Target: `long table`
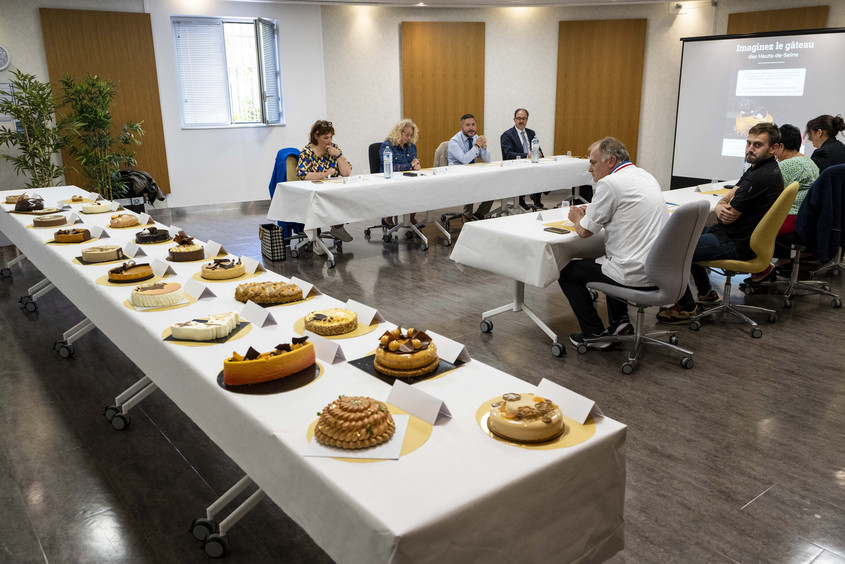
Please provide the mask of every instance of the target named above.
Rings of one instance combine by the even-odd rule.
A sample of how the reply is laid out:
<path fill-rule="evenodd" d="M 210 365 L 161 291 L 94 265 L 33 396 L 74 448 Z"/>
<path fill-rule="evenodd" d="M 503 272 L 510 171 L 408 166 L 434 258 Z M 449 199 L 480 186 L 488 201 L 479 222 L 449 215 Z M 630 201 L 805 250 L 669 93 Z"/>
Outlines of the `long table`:
<path fill-rule="evenodd" d="M 396 460 L 362 464 L 303 456 L 308 444 L 306 431 L 316 412 L 340 394 L 386 398 L 391 387 L 346 363 L 321 363 L 325 372 L 316 381 L 292 392 L 269 395 L 236 394 L 224 389 L 217 382 L 223 361 L 234 350 L 268 350 L 296 336 L 292 323 L 312 310 L 343 305 L 331 296 L 319 295 L 307 301 L 271 308 L 278 325 L 253 329 L 245 338 L 225 345 L 201 347 L 176 346 L 162 341 L 162 333 L 170 324 L 216 312 L 240 311 L 242 305 L 232 297 L 238 281 L 206 284 L 217 296 L 203 299 L 184 308 L 141 313 L 124 306 L 132 287 L 106 287 L 95 282 L 114 265 L 83 265 L 72 262 L 84 245 L 45 245 L 55 229 L 30 229 L 31 216 L 0 212 L 0 228 L 36 266 L 253 480 L 337 562 L 458 562 L 486 557 L 554 560 L 558 562 L 601 562 L 624 547 L 625 425 L 605 417 L 595 417 L 595 434 L 584 443 L 555 450 L 520 449 L 492 439 L 482 431 L 474 415 L 488 400 L 506 391 L 528 391 L 527 383 L 475 360 L 448 375 L 414 385 L 444 400 L 454 417 L 434 425 L 430 436 L 421 448 Z M 370 353 L 380 332 L 394 325 L 384 322 L 371 334 L 342 340 L 343 351 L 350 360 Z M 38 190 L 48 203 L 82 192 L 74 186 Z M 173 263 L 175 281 L 184 282 L 200 270 L 198 263 Z M 126 244 L 138 229 L 106 229 L 112 237 L 96 244 Z M 149 258 L 165 258 L 169 244 L 142 246 Z M 110 214 L 83 216 L 86 225 L 106 225 Z M 280 279 L 277 274 L 266 272 L 254 280 Z"/>

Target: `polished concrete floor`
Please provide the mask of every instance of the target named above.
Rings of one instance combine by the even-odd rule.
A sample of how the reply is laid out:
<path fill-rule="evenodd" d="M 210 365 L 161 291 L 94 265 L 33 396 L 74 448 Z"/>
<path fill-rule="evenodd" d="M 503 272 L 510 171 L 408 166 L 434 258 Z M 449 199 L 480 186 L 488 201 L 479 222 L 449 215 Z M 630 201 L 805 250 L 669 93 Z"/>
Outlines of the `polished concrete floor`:
<path fill-rule="evenodd" d="M 432 227 L 425 229 L 433 244 L 425 253 L 412 242 L 384 243 L 376 233 L 370 241 L 362 236 L 364 224 L 351 224 L 355 240 L 345 245 L 334 270 L 327 270 L 324 259 L 310 254 L 267 265 L 273 270 L 312 281 L 325 293 L 374 305 L 394 322 L 429 328 L 466 344 L 473 357 L 535 385 L 544 376 L 596 400 L 607 415 L 628 424 L 627 460 L 626 549 L 611 562 L 662 563 L 786 563 L 845 564 L 845 309 L 833 310 L 826 298 L 810 297 L 783 311 L 776 296 L 750 296 L 747 301 L 774 306 L 779 316 L 776 325 L 763 322 L 764 338 L 752 340 L 744 326 L 707 324 L 697 333 L 680 328 L 681 344 L 696 350 L 696 367 L 685 371 L 671 354 L 649 350 L 635 375 L 623 377 L 619 369 L 625 353 L 617 350 L 553 358 L 548 338 L 520 312 L 497 316 L 492 334 L 479 332 L 480 312 L 510 301 L 513 282 L 481 271 L 456 268 Z M 26 260 L 0 286 L 0 562 L 207 562 L 207 558 L 187 530 L 192 519 L 241 476 L 240 470 L 159 391 L 133 410 L 131 427 L 115 432 L 102 415 L 103 408 L 141 375 L 137 368 L 97 329 L 80 340 L 74 358 L 64 360 L 51 350 L 54 340 L 83 316 L 57 291 L 42 297 L 37 313 L 25 313 L 16 301 L 41 276 Z M 327 562 L 331 561 L 282 510 L 266 499 L 231 531 L 228 562 Z M 177 223 L 199 238 L 220 240 L 231 252 L 261 258 L 256 234 L 268 207 L 266 202 L 221 207 L 163 210 L 156 217 L 165 224 Z M 557 285 L 544 289 L 526 288 L 526 302 L 563 337 L 578 328 Z M 845 292 L 841 276 L 828 278 L 836 291 Z M 14 249 L 6 247 L 0 254 L 8 261 Z"/>

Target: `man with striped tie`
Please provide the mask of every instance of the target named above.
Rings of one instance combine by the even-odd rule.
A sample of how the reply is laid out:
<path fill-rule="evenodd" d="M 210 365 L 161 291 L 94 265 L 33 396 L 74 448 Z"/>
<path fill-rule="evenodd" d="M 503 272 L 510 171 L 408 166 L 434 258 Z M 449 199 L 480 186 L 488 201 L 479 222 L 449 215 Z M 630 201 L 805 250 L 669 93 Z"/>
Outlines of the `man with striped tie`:
<path fill-rule="evenodd" d="M 461 130 L 449 140 L 448 153 L 448 162 L 450 166 L 470 164 L 477 162 L 490 162 L 491 158 L 487 148 L 487 141 L 485 136 L 477 134 L 477 125 L 476 118 L 471 114 L 466 114 L 461 117 Z M 483 219 L 492 207 L 493 201 L 485 201 L 480 204 L 474 214 L 472 210 L 472 204 L 464 205 L 464 215 L 467 220 L 478 219 Z"/>

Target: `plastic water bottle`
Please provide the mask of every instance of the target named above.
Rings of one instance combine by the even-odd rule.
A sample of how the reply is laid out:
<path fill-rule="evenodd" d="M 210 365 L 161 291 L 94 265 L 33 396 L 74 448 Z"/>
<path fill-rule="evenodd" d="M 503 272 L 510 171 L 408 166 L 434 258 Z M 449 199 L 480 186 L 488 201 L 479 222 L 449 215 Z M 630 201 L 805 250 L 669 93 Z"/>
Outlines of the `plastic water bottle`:
<path fill-rule="evenodd" d="M 383 158 L 384 178 L 388 179 L 392 178 L 392 174 L 393 172 L 392 168 L 393 166 L 392 151 L 388 147 L 383 154 Z"/>
<path fill-rule="evenodd" d="M 531 142 L 531 163 L 539 163 L 540 144 L 539 140 L 536 135 Z"/>

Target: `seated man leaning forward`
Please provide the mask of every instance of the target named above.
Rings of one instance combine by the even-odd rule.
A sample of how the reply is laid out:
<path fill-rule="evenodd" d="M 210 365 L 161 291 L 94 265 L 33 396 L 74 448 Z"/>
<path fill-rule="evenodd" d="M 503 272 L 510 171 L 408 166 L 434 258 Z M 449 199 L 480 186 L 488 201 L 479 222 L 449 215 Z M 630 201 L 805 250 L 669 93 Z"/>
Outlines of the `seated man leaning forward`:
<path fill-rule="evenodd" d="M 568 218 L 575 223 L 577 234 L 583 238 L 591 237 L 601 229 L 605 229 L 605 255 L 597 259 L 572 260 L 560 273 L 559 283 L 577 318 L 582 332 L 569 337 L 575 347 L 593 337 L 624 334 L 632 331 L 626 302 L 607 296 L 609 326 L 605 328 L 597 312 L 586 284 L 590 282 L 602 282 L 620 286 L 644 289 L 654 287 L 645 276 L 645 261 L 652 246 L 668 217 L 668 210 L 657 181 L 652 175 L 632 164 L 625 146 L 616 138 L 606 137 L 590 146 L 590 171 L 596 184 L 594 197 L 590 206 L 572 206 Z M 595 343 L 588 345 L 598 348 L 607 348 L 611 343 Z"/>
<path fill-rule="evenodd" d="M 482 135 L 477 135 L 477 123 L 475 117 L 471 114 L 466 114 L 461 117 L 461 130 L 449 140 L 448 151 L 448 165 L 463 165 L 478 162 L 490 162 L 490 154 L 487 150 L 487 139 Z M 483 219 L 492 207 L 492 200 L 480 203 L 474 215 L 472 209 L 472 204 L 465 204 L 464 209 L 464 216 L 468 219 Z"/>
<path fill-rule="evenodd" d="M 755 125 L 748 131 L 746 146 L 746 161 L 752 165 L 742 176 L 735 187 L 717 203 L 715 211 L 718 223 L 704 228 L 693 254 L 691 272 L 697 289 L 699 301 L 714 304 L 721 302 L 721 298 L 711 286 L 707 269 L 697 262 L 717 260 L 747 260 L 755 256 L 750 247 L 751 235 L 758 224 L 783 190 L 783 181 L 780 169 L 774 155 L 775 145 L 779 143 L 781 135 L 776 125 L 764 122 Z M 686 292 L 677 304 L 656 314 L 658 321 L 673 324 L 686 324 L 699 311 L 689 287 Z"/>

